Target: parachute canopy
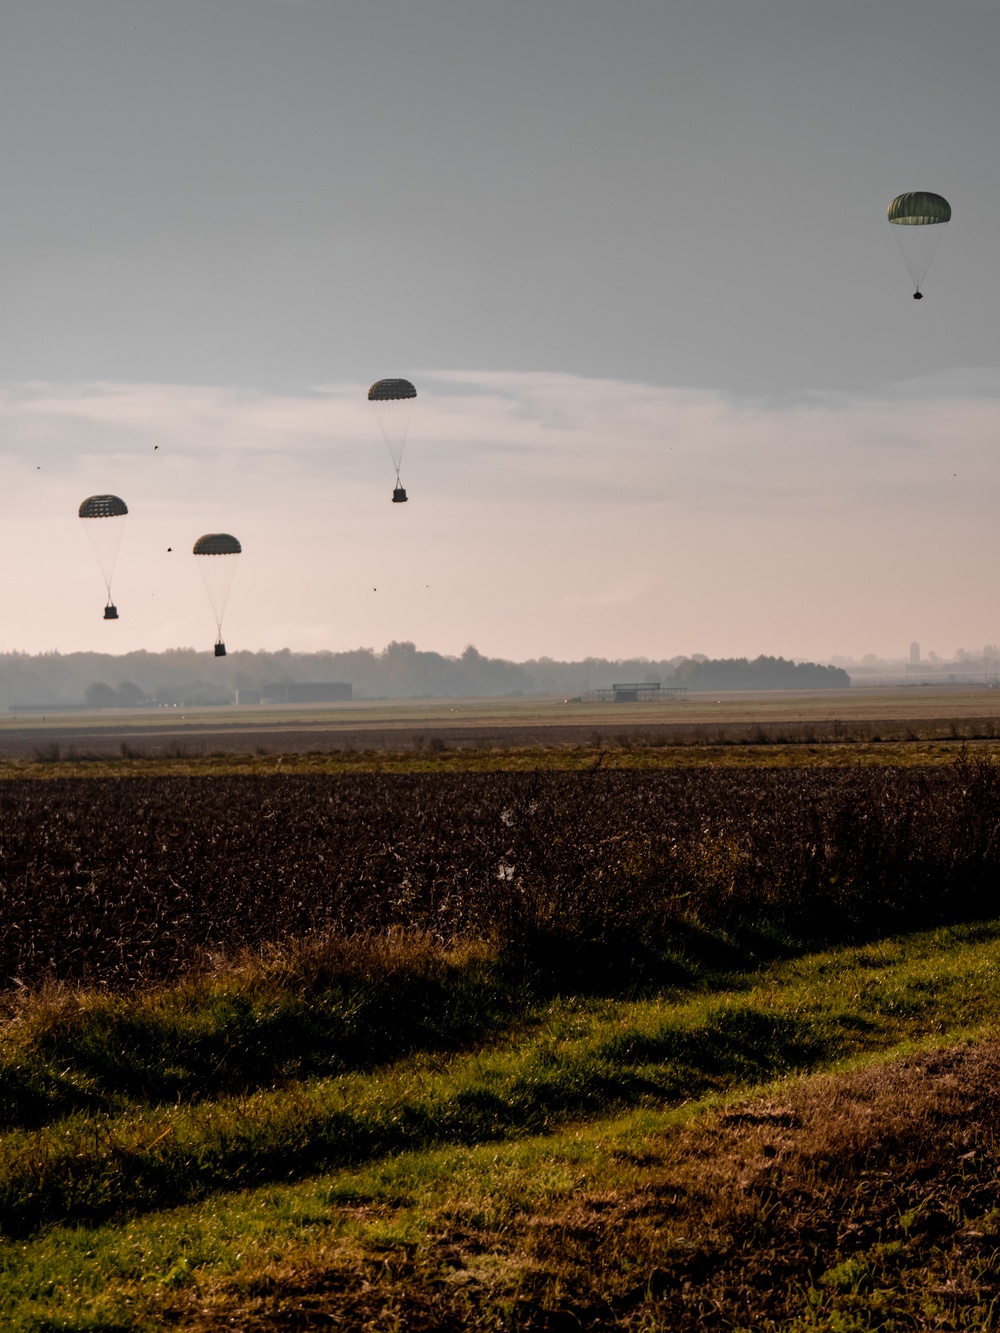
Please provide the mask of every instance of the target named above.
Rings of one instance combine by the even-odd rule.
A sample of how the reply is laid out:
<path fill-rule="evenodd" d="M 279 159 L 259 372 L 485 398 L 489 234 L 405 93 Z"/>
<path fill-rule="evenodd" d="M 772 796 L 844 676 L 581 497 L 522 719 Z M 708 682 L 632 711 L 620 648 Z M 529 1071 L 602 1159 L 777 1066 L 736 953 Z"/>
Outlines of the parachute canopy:
<path fill-rule="evenodd" d="M 934 255 L 945 225 L 951 220 L 952 212 L 949 202 L 939 194 L 923 191 L 916 191 L 898 195 L 889 206 L 888 218 L 914 285 L 914 299 L 922 299 L 920 288 Z"/>
<path fill-rule="evenodd" d="M 199 559 L 198 563 L 217 625 L 218 633 L 216 656 L 224 655 L 225 651 L 222 641 L 222 622 L 234 575 L 237 561 L 242 549 L 238 539 L 227 533 L 204 534 L 194 544 L 193 555 L 212 559 Z"/>
<path fill-rule="evenodd" d="M 417 396 L 415 387 L 410 381 L 403 379 L 388 378 L 378 380 L 371 385 L 368 392 L 368 399 L 373 402 L 412 399 Z"/>
<path fill-rule="evenodd" d="M 87 497 L 80 505 L 78 512 L 93 550 L 107 590 L 107 602 L 105 618 L 114 620 L 118 614 L 108 615 L 107 611 L 113 609 L 111 586 L 128 509 L 124 501 L 115 495 L 104 494 Z"/>
<path fill-rule="evenodd" d="M 240 542 L 234 537 L 228 534 L 206 534 L 199 538 L 194 545 L 193 550 L 194 555 L 239 555 L 242 549 Z"/>
<path fill-rule="evenodd" d="M 947 223 L 951 218 L 951 206 L 943 196 L 931 192 L 918 191 L 901 194 L 894 199 L 888 208 L 888 221 L 896 225 L 913 226 L 921 226 Z"/>
<path fill-rule="evenodd" d="M 414 385 L 406 379 L 386 378 L 375 382 L 369 387 L 368 400 L 373 403 L 376 416 L 396 472 L 396 493 L 402 491 L 399 477 L 403 453 L 417 392 Z M 394 493 L 394 501 L 399 495 Z"/>
<path fill-rule="evenodd" d="M 128 510 L 124 501 L 117 496 L 104 494 L 91 496 L 84 500 L 79 507 L 79 517 L 83 519 L 100 518 L 113 518 L 127 515 Z"/>

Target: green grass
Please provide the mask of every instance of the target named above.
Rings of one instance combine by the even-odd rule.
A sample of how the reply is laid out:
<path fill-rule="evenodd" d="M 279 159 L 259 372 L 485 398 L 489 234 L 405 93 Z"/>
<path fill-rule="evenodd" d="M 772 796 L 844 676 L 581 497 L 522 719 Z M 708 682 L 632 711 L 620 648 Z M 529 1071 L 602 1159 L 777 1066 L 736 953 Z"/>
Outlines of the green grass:
<path fill-rule="evenodd" d="M 35 1127 L 13 1125 L 0 1143 L 0 1205 L 7 1239 L 0 1246 L 0 1319 L 11 1330 L 151 1328 L 186 1301 L 248 1300 L 274 1266 L 346 1265 L 354 1274 L 399 1259 L 399 1274 L 439 1260 L 433 1239 L 459 1227 L 494 1231 L 565 1202 L 587 1177 L 589 1189 L 625 1192 L 639 1183 L 650 1136 L 668 1134 L 707 1101 L 723 1101 L 782 1078 L 1000 1030 L 1000 924 L 948 929 L 805 957 L 692 989 L 677 988 L 627 999 L 580 994 L 517 1003 L 490 1019 L 469 1050 L 450 1038 L 419 1044 L 398 1058 L 218 1096 L 209 1085 L 169 1106 L 142 1060 L 126 1056 L 95 1091 L 85 1052 L 105 1013 L 143 1012 L 146 1033 L 155 1019 L 211 1034 L 240 986 L 232 976 L 157 995 L 25 1009 L 6 1032 L 7 1070 L 47 1049 L 53 1064 L 35 1067 L 36 1078 L 60 1077 L 98 1098 L 98 1107 L 54 1115 Z M 495 1291 L 498 1307 L 531 1284 L 523 1258 L 491 1249 L 480 1257 L 475 1289 Z M 444 964 L 488 977 L 493 961 L 483 952 Z M 258 996 L 277 983 L 257 978 Z M 307 999 L 322 1002 L 319 981 Z"/>
<path fill-rule="evenodd" d="M 0 1038 L 0 1126 L 40 1127 L 76 1110 L 118 1114 L 136 1103 L 192 1103 L 213 1095 L 238 1094 L 299 1079 L 388 1063 L 415 1049 L 453 1050 L 485 1040 L 531 1002 L 523 977 L 481 948 L 435 949 L 424 941 L 389 938 L 300 951 L 266 965 L 255 960 L 217 975 L 192 976 L 175 986 L 133 994 L 57 992 L 12 1005 L 12 1017 Z"/>

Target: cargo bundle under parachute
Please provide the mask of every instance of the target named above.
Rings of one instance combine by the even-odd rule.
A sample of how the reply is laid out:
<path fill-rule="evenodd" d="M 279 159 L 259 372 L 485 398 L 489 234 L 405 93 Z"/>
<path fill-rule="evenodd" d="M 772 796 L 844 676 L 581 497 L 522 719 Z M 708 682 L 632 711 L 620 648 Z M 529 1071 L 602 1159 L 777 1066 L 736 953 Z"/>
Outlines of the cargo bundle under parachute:
<path fill-rule="evenodd" d="M 217 639 L 214 650 L 216 658 L 226 656 L 226 648 L 222 636 L 222 623 L 235 571 L 237 558 L 242 550 L 240 542 L 229 533 L 205 534 L 194 543 L 193 554 L 199 558 L 198 563 L 217 624 Z"/>
<path fill-rule="evenodd" d="M 408 380 L 396 378 L 379 379 L 369 387 L 368 400 L 373 403 L 377 419 L 395 468 L 396 482 L 392 497 L 393 503 L 405 503 L 409 498 L 400 481 L 401 461 L 417 392 L 414 385 Z"/>

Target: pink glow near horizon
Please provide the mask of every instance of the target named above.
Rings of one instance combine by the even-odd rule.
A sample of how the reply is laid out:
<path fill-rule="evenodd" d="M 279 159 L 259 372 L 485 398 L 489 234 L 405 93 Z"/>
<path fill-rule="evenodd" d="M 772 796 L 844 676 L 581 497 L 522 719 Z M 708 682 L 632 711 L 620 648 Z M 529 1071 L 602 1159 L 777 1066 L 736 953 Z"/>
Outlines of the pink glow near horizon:
<path fill-rule="evenodd" d="M 226 639 L 245 648 L 343 649 L 409 638 L 423 648 L 457 654 L 470 642 L 489 655 L 516 659 L 778 653 L 827 661 L 832 654 L 902 656 L 912 638 L 940 652 L 1000 638 L 991 559 L 1000 405 L 996 397 L 908 388 L 869 398 L 819 398 L 776 406 L 713 394 L 548 373 L 412 373 L 421 391 L 402 470 L 412 503 L 392 506 L 393 472 L 360 384 L 334 385 L 296 396 L 181 385 L 102 384 L 9 386 L 0 398 L 7 514 L 0 536 L 4 581 L 4 650 L 127 650 L 210 645 L 214 628 L 190 549 L 203 530 L 235 531 L 245 546 L 226 618 Z M 81 498 L 99 490 L 120 493 L 131 507 L 114 586 L 122 619 L 103 623 L 101 582 L 75 513 Z"/>

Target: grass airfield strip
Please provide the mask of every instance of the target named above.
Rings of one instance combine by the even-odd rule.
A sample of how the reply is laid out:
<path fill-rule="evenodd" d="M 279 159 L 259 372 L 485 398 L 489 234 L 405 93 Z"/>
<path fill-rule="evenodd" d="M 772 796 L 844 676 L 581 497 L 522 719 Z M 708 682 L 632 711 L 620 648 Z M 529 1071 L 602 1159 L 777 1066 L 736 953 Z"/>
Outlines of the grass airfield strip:
<path fill-rule="evenodd" d="M 128 709 L 64 709 L 47 713 L 42 705 L 0 715 L 0 735 L 20 730 L 48 731 L 55 723 L 67 730 L 105 730 L 127 726 L 151 731 L 174 728 L 183 721 L 192 729 L 298 725 L 380 729 L 393 726 L 423 730 L 452 726 L 469 727 L 484 725 L 516 728 L 540 725 L 596 726 L 709 725 L 743 722 L 769 724 L 785 722 L 872 721 L 929 717 L 1000 717 L 1000 691 L 980 683 L 962 684 L 859 686 L 838 690 L 776 690 L 692 692 L 683 700 L 619 704 L 586 702 L 558 697 L 520 697 L 377 699 L 331 704 L 150 706 Z"/>
<path fill-rule="evenodd" d="M 171 753 L 246 752 L 290 753 L 334 749 L 404 751 L 439 742 L 453 748 L 557 747 L 615 743 L 620 736 L 642 745 L 644 737 L 662 745 L 760 741 L 764 732 L 773 740 L 802 740 L 809 744 L 812 730 L 821 742 L 878 740 L 931 740 L 1000 738 L 1000 691 L 980 685 L 851 688 L 838 691 L 758 691 L 750 693 L 693 694 L 683 701 L 614 705 L 553 698 L 495 699 L 374 700 L 332 705 L 146 707 L 132 710 L 18 710 L 0 718 L 0 756 L 10 759 L 48 758 L 68 750 L 84 756 L 108 757 L 121 750 L 170 757 Z"/>
<path fill-rule="evenodd" d="M 693 696 L 677 703 L 610 705 L 548 699 L 422 700 L 361 701 L 340 705 L 72 711 L 49 714 L 20 711 L 0 718 L 0 776 L 153 773 L 236 773 L 344 771 L 417 771 L 552 768 L 586 768 L 599 760 L 604 766 L 676 766 L 717 762 L 725 765 L 941 762 L 964 742 L 977 747 L 1000 743 L 1000 691 L 979 686 L 907 687 Z"/>
<path fill-rule="evenodd" d="M 520 1019 L 505 1036 L 474 1052 L 416 1054 L 391 1067 L 188 1105 L 137 1102 L 115 1114 L 76 1114 L 33 1130 L 9 1129 L 2 1145 L 6 1242 L 0 1243 L 0 1317 L 12 1333 L 158 1328 L 397 1327 L 410 1329 L 610 1327 L 656 1329 L 724 1327 L 850 1330 L 901 1327 L 987 1328 L 1000 1295 L 1000 1199 L 996 1163 L 1000 1114 L 1000 922 L 947 929 L 799 958 L 696 992 L 676 990 L 637 1000 L 563 997 Z M 347 1113 L 382 1132 L 361 1160 L 291 1184 L 311 1160 L 319 1126 Z M 6 1070 L 46 1047 L 72 1022 L 53 999 L 11 1021 L 4 1036 Z M 194 1205 L 143 1211 L 143 1187 L 133 1201 L 141 1210 L 100 1226 L 59 1224 L 73 1210 L 128 1210 L 130 1193 L 153 1169 L 163 1188 Z M 250 1148 L 273 1180 L 243 1193 L 225 1189 L 226 1164 L 245 1162 Z M 33 1235 L 11 1238 L 47 1199 L 51 1222 Z"/>

